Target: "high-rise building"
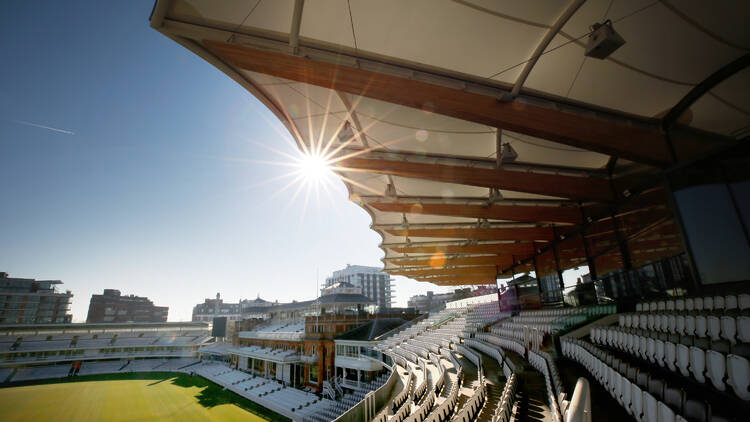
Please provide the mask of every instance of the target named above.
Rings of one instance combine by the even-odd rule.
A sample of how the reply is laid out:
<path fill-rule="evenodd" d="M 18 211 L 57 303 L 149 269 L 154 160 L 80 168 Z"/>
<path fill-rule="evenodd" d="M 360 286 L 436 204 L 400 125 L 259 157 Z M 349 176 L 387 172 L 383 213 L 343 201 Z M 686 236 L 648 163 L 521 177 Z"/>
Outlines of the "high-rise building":
<path fill-rule="evenodd" d="M 337 283 L 345 282 L 362 289 L 362 294 L 374 301 L 377 306 L 381 309 L 386 309 L 391 307 L 393 297 L 392 292 L 390 275 L 383 272 L 378 268 L 365 266 L 347 264 L 345 269 L 334 271 L 331 277 L 326 278 L 325 287 L 329 287 Z"/>
<path fill-rule="evenodd" d="M 104 289 L 103 294 L 94 294 L 91 298 L 86 323 L 113 323 L 136 322 L 166 322 L 169 308 L 155 305 L 146 297 L 141 297 L 133 295 L 121 295 L 120 290 L 110 289 Z"/>
<path fill-rule="evenodd" d="M 248 318 L 258 318 L 263 319 L 265 314 L 262 310 L 275 304 L 262 299 L 258 296 L 255 300 L 241 300 L 237 303 L 232 303 L 226 302 L 221 298 L 218 292 L 215 299 L 205 299 L 204 303 L 197 304 L 193 309 L 192 316 L 192 321 L 196 322 L 200 321 L 209 322 L 223 321 L 225 326 L 226 337 L 231 337 L 234 331 L 236 322 Z M 227 318 L 218 320 L 215 318 Z"/>
<path fill-rule="evenodd" d="M 408 307 L 416 309 L 419 312 L 435 312 L 444 309 L 447 302 L 454 300 L 454 293 L 434 294 L 434 291 L 429 291 L 424 295 L 412 295 L 408 301 Z"/>
<path fill-rule="evenodd" d="M 60 323 L 70 323 L 72 319 L 70 312 L 70 303 L 73 295 L 70 291 L 58 292 L 56 286 L 63 283 L 59 280 L 39 280 L 23 278 L 10 278 L 6 272 L 0 272 L 0 324 L 37 324 Z"/>

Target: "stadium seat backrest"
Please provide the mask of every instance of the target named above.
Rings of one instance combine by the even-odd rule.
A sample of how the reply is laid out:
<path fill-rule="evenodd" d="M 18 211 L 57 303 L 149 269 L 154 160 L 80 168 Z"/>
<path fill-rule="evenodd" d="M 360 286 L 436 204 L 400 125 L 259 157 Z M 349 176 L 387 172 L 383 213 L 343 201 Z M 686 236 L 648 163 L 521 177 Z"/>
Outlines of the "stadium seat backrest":
<path fill-rule="evenodd" d="M 687 315 L 685 318 L 685 335 L 691 336 L 695 335 L 695 317 L 692 315 Z"/>
<path fill-rule="evenodd" d="M 631 385 L 631 414 L 635 419 L 640 421 L 643 413 L 643 392 L 637 384 L 633 383 Z"/>
<path fill-rule="evenodd" d="M 675 300 L 675 309 L 679 312 L 683 312 L 685 309 L 685 300 L 682 298 L 680 298 Z"/>
<path fill-rule="evenodd" d="M 640 352 L 640 356 L 641 355 L 643 359 L 648 359 L 648 342 L 649 338 L 642 336 L 641 335 L 639 339 L 640 343 L 640 349 L 639 347 Z"/>
<path fill-rule="evenodd" d="M 652 363 L 656 362 L 656 349 L 655 340 L 652 338 L 648 338 L 647 341 L 647 352 L 648 360 L 652 362 Z"/>
<path fill-rule="evenodd" d="M 703 338 L 707 337 L 707 322 L 706 317 L 702 315 L 698 315 L 695 319 L 695 335 L 699 337 Z"/>
<path fill-rule="evenodd" d="M 621 385 L 620 392 L 622 400 L 621 399 L 621 404 L 628 412 L 631 408 L 632 394 L 632 385 L 630 381 L 624 376 L 622 376 L 620 382 L 621 380 Z"/>
<path fill-rule="evenodd" d="M 659 422 L 675 422 L 675 414 L 673 410 L 663 402 L 658 402 L 659 412 L 659 416 L 658 418 Z"/>
<path fill-rule="evenodd" d="M 738 307 L 738 303 L 737 296 L 733 295 L 728 295 L 726 296 L 725 297 L 725 310 L 727 311 L 736 310 Z"/>
<path fill-rule="evenodd" d="M 726 372 L 726 359 L 724 355 L 713 350 L 706 350 L 706 356 L 707 376 L 711 381 L 712 385 L 719 391 L 724 391 L 725 389 L 724 379 Z"/>
<path fill-rule="evenodd" d="M 703 298 L 703 306 L 705 311 L 713 311 L 714 307 L 714 302 L 713 297 L 709 296 Z"/>
<path fill-rule="evenodd" d="M 725 298 L 722 296 L 714 296 L 714 309 L 718 311 L 723 311 L 725 308 Z"/>
<path fill-rule="evenodd" d="M 675 301 L 673 300 L 667 300 L 666 303 L 666 310 L 669 311 L 674 311 L 675 309 Z"/>
<path fill-rule="evenodd" d="M 668 332 L 674 334 L 676 331 L 676 315 L 672 314 L 670 314 L 666 317 L 668 317 L 668 323 L 667 328 L 668 326 Z"/>
<path fill-rule="evenodd" d="M 750 400 L 750 392 L 747 387 L 750 387 L 750 362 L 746 359 L 740 356 L 730 354 L 727 357 L 727 369 L 728 377 L 727 384 L 731 386 L 737 396 L 746 401 Z"/>
<path fill-rule="evenodd" d="M 738 307 L 740 312 L 748 310 L 750 310 L 750 294 L 743 293 L 738 295 Z"/>
<path fill-rule="evenodd" d="M 727 340 L 732 344 L 736 343 L 736 324 L 734 316 L 721 316 L 721 337 Z"/>
<path fill-rule="evenodd" d="M 672 371 L 676 371 L 676 347 L 675 343 L 669 342 L 665 342 L 664 347 L 665 353 L 664 358 L 664 362 L 667 367 Z"/>
<path fill-rule="evenodd" d="M 647 422 L 659 422 L 658 417 L 658 406 L 657 401 L 652 395 L 645 391 L 643 393 L 643 398 L 644 416 L 643 420 Z"/>
<path fill-rule="evenodd" d="M 688 312 L 693 312 L 694 310 L 694 298 L 690 297 L 692 298 L 686 298 L 685 301 L 685 310 Z"/>
<path fill-rule="evenodd" d="M 750 343 L 750 317 L 744 316 L 739 316 L 736 321 L 737 334 L 737 338 L 738 338 L 740 342 L 746 343 Z"/>
<path fill-rule="evenodd" d="M 684 335 L 685 333 L 685 316 L 683 315 L 678 315 L 676 318 L 676 326 L 675 330 L 677 334 Z"/>
<path fill-rule="evenodd" d="M 690 376 L 689 368 L 690 364 L 690 351 L 688 347 L 682 344 L 677 344 L 677 358 L 676 365 L 679 369 L 681 374 L 686 377 Z"/>
<path fill-rule="evenodd" d="M 690 346 L 690 370 L 693 375 L 694 379 L 701 383 L 705 383 L 705 354 L 704 350 L 694 346 Z"/>
<path fill-rule="evenodd" d="M 721 322 L 719 317 L 713 315 L 707 316 L 707 332 L 712 341 L 716 341 L 720 340 L 721 328 Z"/>
<path fill-rule="evenodd" d="M 661 367 L 665 366 L 664 360 L 665 354 L 665 345 L 664 341 L 660 340 L 655 340 L 655 360 Z"/>

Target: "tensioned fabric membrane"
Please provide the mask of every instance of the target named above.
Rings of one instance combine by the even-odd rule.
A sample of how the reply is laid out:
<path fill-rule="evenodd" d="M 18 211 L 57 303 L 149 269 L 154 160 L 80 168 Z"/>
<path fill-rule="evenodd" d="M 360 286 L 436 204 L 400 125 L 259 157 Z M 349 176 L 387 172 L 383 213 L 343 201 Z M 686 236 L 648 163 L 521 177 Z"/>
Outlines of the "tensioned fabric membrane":
<path fill-rule="evenodd" d="M 747 137 L 750 119 L 750 72 L 748 66 L 750 2 L 609 0 L 410 0 L 226 0 L 159 0 L 150 18 L 153 27 L 226 73 L 265 104 L 280 119 L 303 152 L 329 156 L 354 200 L 372 216 L 372 229 L 382 236 L 385 271 L 443 285 L 493 283 L 497 275 L 536 269 L 541 276 L 588 263 L 600 274 L 620 268 L 632 268 L 684 251 L 664 185 L 650 182 L 664 169 L 689 162 Z M 603 60 L 583 56 L 591 25 L 608 20 L 627 43 Z"/>

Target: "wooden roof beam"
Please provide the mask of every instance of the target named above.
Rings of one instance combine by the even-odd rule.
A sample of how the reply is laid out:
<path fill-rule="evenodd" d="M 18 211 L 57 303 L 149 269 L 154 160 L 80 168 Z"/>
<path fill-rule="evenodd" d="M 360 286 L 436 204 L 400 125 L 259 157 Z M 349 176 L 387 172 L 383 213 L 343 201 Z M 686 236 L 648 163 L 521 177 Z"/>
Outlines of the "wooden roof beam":
<path fill-rule="evenodd" d="M 207 49 L 225 61 L 239 68 L 340 91 L 414 108 L 421 109 L 456 118 L 546 139 L 563 144 L 624 158 L 632 161 L 664 166 L 671 164 L 671 157 L 665 136 L 656 129 L 636 126 L 629 126 L 623 123 L 534 105 L 526 101 L 500 102 L 497 96 L 425 82 L 390 73 L 384 73 L 386 66 L 381 66 L 381 70 L 366 70 L 355 67 L 356 60 L 347 60 L 342 56 L 336 63 L 314 58 L 310 54 L 297 56 L 279 52 L 207 39 L 203 41 Z"/>
<path fill-rule="evenodd" d="M 428 276 L 435 275 L 433 276 L 446 275 L 461 275 L 482 276 L 493 277 L 497 272 L 497 266 L 477 266 L 475 267 L 449 268 L 434 268 L 414 270 L 390 270 L 389 273 L 395 275 L 400 275 L 412 278 L 418 276 Z"/>
<path fill-rule="evenodd" d="M 577 224 L 581 222 L 580 211 L 574 207 L 531 206 L 509 205 L 489 205 L 485 206 L 477 205 L 443 204 L 428 204 L 397 202 L 374 202 L 368 202 L 368 205 L 380 211 L 413 214 L 420 214 L 494 219 L 499 220 L 509 220 L 521 222 L 547 222 Z"/>
<path fill-rule="evenodd" d="M 492 255 L 484 256 L 462 257 L 461 256 L 453 257 L 440 253 L 428 258 L 421 257 L 416 259 L 395 259 L 390 261 L 391 264 L 403 267 L 428 267 L 438 268 L 446 266 L 473 265 L 507 265 L 512 263 L 512 255 Z"/>
<path fill-rule="evenodd" d="M 395 252 L 400 253 L 414 253 L 435 254 L 439 253 L 448 254 L 460 253 L 467 254 L 487 254 L 510 255 L 532 255 L 535 251 L 534 246 L 530 243 L 493 243 L 491 244 L 455 245 L 397 247 L 393 246 L 388 248 Z"/>
<path fill-rule="evenodd" d="M 347 158 L 335 163 L 334 169 L 341 172 L 354 171 L 365 171 L 373 173 L 482 187 L 492 188 L 564 198 L 583 200 L 612 201 L 613 197 L 610 182 L 606 179 L 523 172 L 500 169 L 490 169 L 436 164 L 418 163 L 379 159 Z"/>
<path fill-rule="evenodd" d="M 395 236 L 426 237 L 449 238 L 486 240 L 508 240 L 531 241 L 550 241 L 554 239 L 552 228 L 546 227 L 524 227 L 522 228 L 480 228 L 440 229 L 388 229 L 384 231 Z"/>

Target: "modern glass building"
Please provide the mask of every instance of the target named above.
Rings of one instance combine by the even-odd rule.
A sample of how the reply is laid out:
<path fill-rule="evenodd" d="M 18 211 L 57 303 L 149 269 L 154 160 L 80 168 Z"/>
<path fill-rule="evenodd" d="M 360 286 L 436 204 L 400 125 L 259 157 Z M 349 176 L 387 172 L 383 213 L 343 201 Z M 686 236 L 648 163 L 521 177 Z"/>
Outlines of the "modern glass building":
<path fill-rule="evenodd" d="M 63 283 L 59 280 L 38 280 L 26 278 L 19 278 L 9 277 L 7 272 L 0 272 L 0 324 L 37 324 L 60 323 L 70 323 L 72 319 L 70 312 L 70 303 L 73 295 L 70 291 L 58 292 L 56 286 Z"/>
<path fill-rule="evenodd" d="M 325 287 L 329 287 L 340 282 L 345 282 L 362 289 L 362 294 L 374 301 L 382 309 L 386 309 L 391 307 L 392 298 L 391 279 L 389 275 L 378 268 L 358 265 L 348 265 L 343 270 L 334 271 L 330 277 L 326 278 Z"/>

